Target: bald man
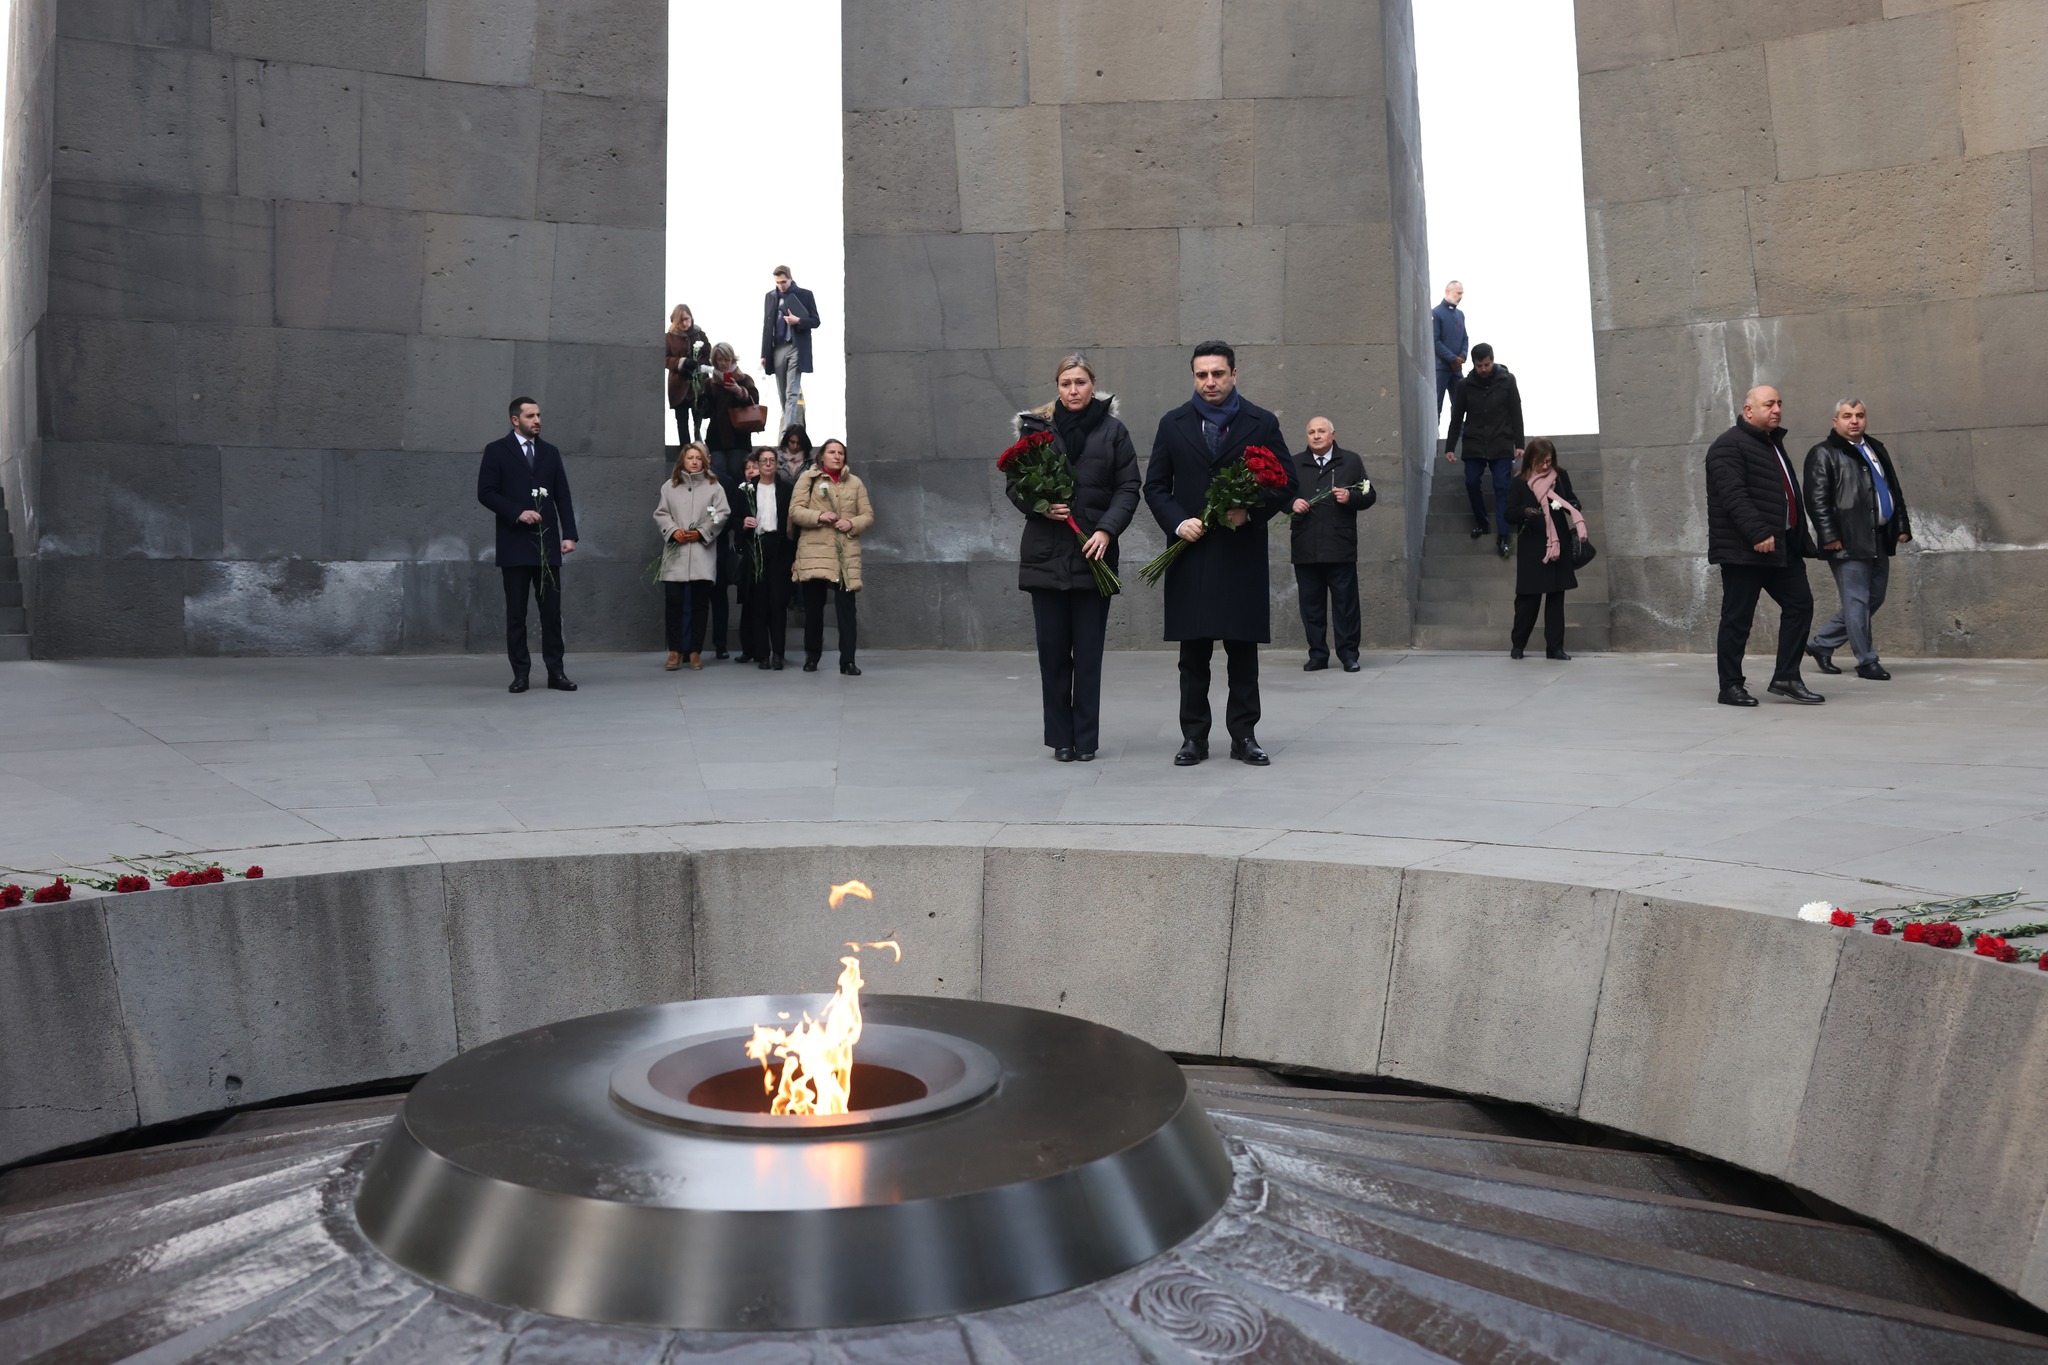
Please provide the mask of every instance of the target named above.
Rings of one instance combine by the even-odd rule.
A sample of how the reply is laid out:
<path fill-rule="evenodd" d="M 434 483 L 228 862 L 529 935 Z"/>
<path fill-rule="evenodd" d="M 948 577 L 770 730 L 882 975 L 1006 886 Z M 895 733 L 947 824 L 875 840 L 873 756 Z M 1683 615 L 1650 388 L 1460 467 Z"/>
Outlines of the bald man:
<path fill-rule="evenodd" d="M 1759 596 L 1768 593 L 1781 612 L 1775 669 L 1767 691 L 1797 704 L 1818 705 L 1825 699 L 1807 689 L 1799 673 L 1814 605 L 1804 560 L 1814 554 L 1797 479 L 1784 450 L 1781 394 L 1771 386 L 1759 385 L 1746 394 L 1739 420 L 1711 444 L 1705 461 L 1710 563 L 1721 568 L 1723 596 L 1717 644 L 1720 704 L 1751 708 L 1759 702 L 1746 688 L 1743 660 Z"/>
<path fill-rule="evenodd" d="M 1329 665 L 1328 628 L 1334 623 L 1336 654 L 1345 672 L 1359 672 L 1362 631 L 1357 570 L 1357 514 L 1377 502 L 1361 457 L 1337 445 L 1333 423 L 1318 415 L 1306 425 L 1306 449 L 1294 459 L 1300 494 L 1291 504 L 1290 557 L 1296 573 L 1299 607 L 1309 647 L 1305 671 L 1324 671 Z"/>

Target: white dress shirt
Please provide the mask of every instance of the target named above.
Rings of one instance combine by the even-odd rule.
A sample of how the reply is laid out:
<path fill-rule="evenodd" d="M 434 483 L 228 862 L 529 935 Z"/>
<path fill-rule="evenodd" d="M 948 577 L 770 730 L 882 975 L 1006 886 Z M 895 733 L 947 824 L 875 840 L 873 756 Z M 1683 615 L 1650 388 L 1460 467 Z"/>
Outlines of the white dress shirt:
<path fill-rule="evenodd" d="M 777 518 L 778 508 L 776 482 L 773 478 L 760 480 L 757 485 L 756 529 L 764 534 L 779 530 Z"/>

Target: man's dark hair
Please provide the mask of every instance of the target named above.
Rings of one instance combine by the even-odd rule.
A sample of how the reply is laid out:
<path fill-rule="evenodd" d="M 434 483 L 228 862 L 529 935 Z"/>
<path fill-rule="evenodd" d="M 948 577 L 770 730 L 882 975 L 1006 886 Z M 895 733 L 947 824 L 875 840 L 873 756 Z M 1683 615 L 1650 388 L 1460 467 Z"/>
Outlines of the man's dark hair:
<path fill-rule="evenodd" d="M 1489 343 L 1479 343 L 1471 347 L 1470 356 L 1473 362 L 1492 359 L 1494 355 L 1494 349 Z"/>
<path fill-rule="evenodd" d="M 775 276 L 785 276 L 790 277 L 793 281 L 793 273 L 787 265 L 777 265 L 771 273 Z"/>
<path fill-rule="evenodd" d="M 1221 356 L 1233 372 L 1237 367 L 1234 349 L 1227 343 L 1221 340 L 1211 340 L 1198 344 L 1195 348 L 1190 360 L 1191 370 L 1194 363 L 1205 356 Z"/>
<path fill-rule="evenodd" d="M 518 417 L 522 408 L 527 405 L 539 406 L 536 399 L 524 396 L 513 399 L 509 406 L 508 415 L 514 418 Z"/>

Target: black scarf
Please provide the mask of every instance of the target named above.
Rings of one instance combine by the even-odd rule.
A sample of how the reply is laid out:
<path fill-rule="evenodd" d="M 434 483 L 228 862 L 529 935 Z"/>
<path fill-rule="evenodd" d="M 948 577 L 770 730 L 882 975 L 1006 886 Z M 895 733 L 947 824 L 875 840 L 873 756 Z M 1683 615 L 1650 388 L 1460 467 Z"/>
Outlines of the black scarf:
<path fill-rule="evenodd" d="M 1053 426 L 1070 460 L 1078 461 L 1088 438 L 1108 414 L 1109 403 L 1098 396 L 1078 411 L 1071 410 L 1056 400 L 1053 415 Z"/>

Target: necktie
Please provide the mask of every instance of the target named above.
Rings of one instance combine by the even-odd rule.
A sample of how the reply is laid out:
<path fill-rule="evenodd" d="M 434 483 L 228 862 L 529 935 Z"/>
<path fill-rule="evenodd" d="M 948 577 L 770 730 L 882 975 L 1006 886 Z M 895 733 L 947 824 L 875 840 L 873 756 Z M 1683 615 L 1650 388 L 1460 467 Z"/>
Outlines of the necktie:
<path fill-rule="evenodd" d="M 521 446 L 524 456 L 531 469 L 535 464 L 535 454 L 533 446 L 530 441 L 522 440 Z"/>
<path fill-rule="evenodd" d="M 1785 524 L 1788 530 L 1796 528 L 1798 523 L 1797 504 L 1796 494 L 1783 455 L 1774 451 L 1780 466 L 1781 477 L 1784 487 L 1787 506 L 1787 519 Z"/>
<path fill-rule="evenodd" d="M 1859 448 L 1870 469 L 1878 504 L 1878 519 L 1881 524 L 1889 524 L 1895 513 L 1895 505 L 1889 485 L 1881 466 L 1875 455 L 1867 444 L 1859 444 Z"/>

